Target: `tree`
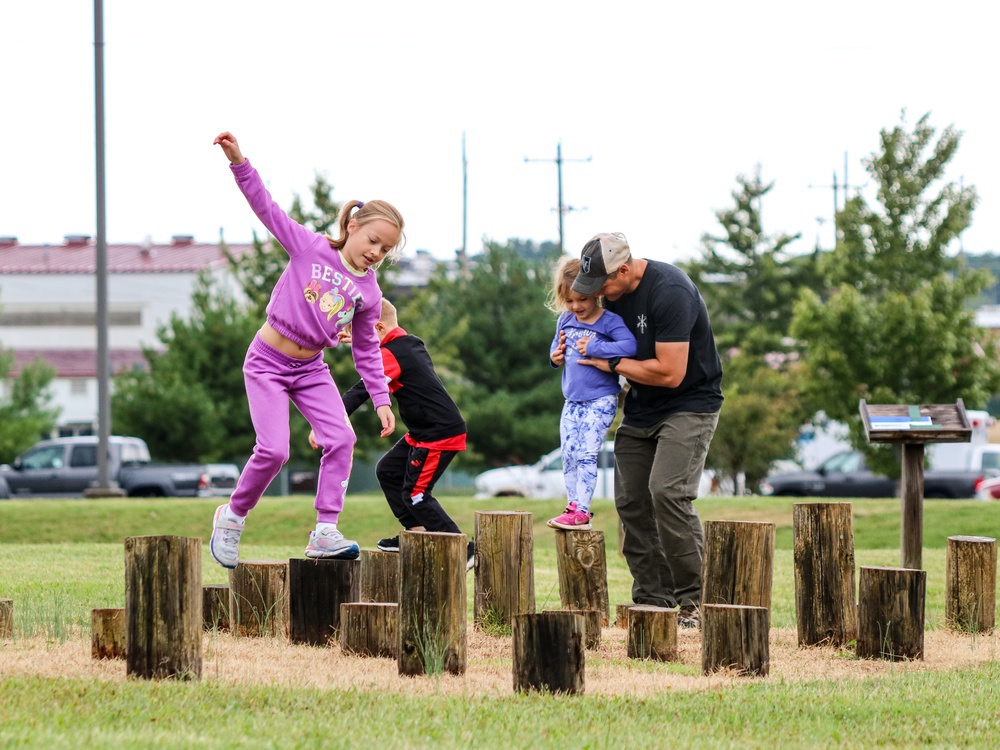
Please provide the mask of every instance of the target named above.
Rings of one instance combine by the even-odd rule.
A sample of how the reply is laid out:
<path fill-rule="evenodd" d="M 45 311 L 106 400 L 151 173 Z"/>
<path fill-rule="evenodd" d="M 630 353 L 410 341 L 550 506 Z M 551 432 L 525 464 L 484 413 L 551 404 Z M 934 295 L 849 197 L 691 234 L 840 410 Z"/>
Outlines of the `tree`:
<path fill-rule="evenodd" d="M 0 379 L 7 387 L 0 391 L 0 462 L 7 463 L 40 439 L 47 436 L 52 432 L 59 414 L 59 409 L 52 406 L 52 395 L 49 389 L 56 373 L 52 367 L 40 360 L 23 367 L 20 375 L 15 378 L 9 376 L 15 359 L 11 353 L 0 351 Z"/>
<path fill-rule="evenodd" d="M 977 199 L 974 189 L 943 182 L 945 167 L 959 146 L 960 132 L 947 127 L 936 143 L 926 114 L 910 133 L 904 123 L 881 133 L 881 150 L 864 162 L 877 187 L 877 205 L 871 207 L 860 194 L 849 201 L 837 219 L 844 238 L 820 267 L 831 290 L 824 295 L 806 290 L 796 305 L 791 331 L 804 347 L 806 386 L 830 417 L 851 425 L 853 444 L 866 451 L 875 469 L 898 475 L 898 464 L 890 449 L 867 446 L 858 412 L 859 399 L 872 403 L 952 403 L 961 397 L 968 408 L 982 408 L 1000 385 L 996 343 L 977 325 L 967 304 L 992 282 L 987 271 L 970 271 L 947 254 L 948 246 L 968 227 Z"/>

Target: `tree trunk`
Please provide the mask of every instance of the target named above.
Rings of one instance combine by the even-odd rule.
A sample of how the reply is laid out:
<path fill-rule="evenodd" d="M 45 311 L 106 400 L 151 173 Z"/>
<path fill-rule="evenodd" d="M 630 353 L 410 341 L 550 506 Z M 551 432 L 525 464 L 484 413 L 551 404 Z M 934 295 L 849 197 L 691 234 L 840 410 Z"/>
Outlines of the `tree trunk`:
<path fill-rule="evenodd" d="M 546 691 L 554 693 L 583 694 L 585 685 L 585 622 L 582 616 L 566 612 L 545 612 L 543 613 L 514 615 L 512 626 L 513 661 L 512 666 L 514 691 L 520 693 L 535 691 Z"/>
<path fill-rule="evenodd" d="M 545 612 L 561 612 L 579 615 L 584 618 L 585 647 L 588 651 L 600 648 L 602 632 L 601 619 L 601 613 L 596 610 L 545 610 Z"/>
<path fill-rule="evenodd" d="M 702 588 L 702 604 L 727 604 L 771 608 L 775 536 L 775 525 L 768 522 L 747 522 L 716 520 L 707 520 L 704 524 L 704 546 Z"/>
<path fill-rule="evenodd" d="M 379 550 L 362 550 L 360 554 L 360 573 L 361 577 L 360 592 L 360 602 L 398 603 L 400 578 L 399 572 L 400 564 L 400 556 L 398 552 L 387 552 Z"/>
<path fill-rule="evenodd" d="M 795 595 L 799 646 L 813 646 L 817 645 L 844 646 L 857 638 L 857 607 L 855 593 L 855 561 L 851 503 L 800 503 L 793 505 Z"/>
<path fill-rule="evenodd" d="M 512 615 L 535 612 L 532 514 L 528 512 L 499 512 L 475 512 L 475 535 L 477 562 L 474 579 L 474 622 L 481 626 L 485 620 L 497 624 L 510 625 Z"/>
<path fill-rule="evenodd" d="M 288 564 L 289 612 L 289 638 L 291 642 L 319 646 L 325 646 L 330 639 L 336 641 L 339 636 L 341 604 L 360 601 L 360 560 L 291 558 Z"/>
<path fill-rule="evenodd" d="M 287 637 L 289 620 L 288 563 L 281 561 L 241 561 L 237 567 L 230 571 L 230 627 L 235 634 L 252 637 L 270 636 L 275 637 Z"/>
<path fill-rule="evenodd" d="M 465 673 L 467 664 L 466 643 L 466 615 L 467 607 L 466 584 L 467 538 L 464 534 L 402 531 L 400 538 L 400 583 L 398 667 L 400 675 L 438 674 L 444 672 L 460 675 Z"/>
<path fill-rule="evenodd" d="M 769 672 L 769 610 L 762 607 L 710 604 L 701 607 L 702 643 L 702 673 L 706 675 L 721 669 L 734 669 L 740 674 L 752 676 L 766 676 Z"/>
<path fill-rule="evenodd" d="M 149 679 L 177 678 L 196 679 L 201 677 L 202 663 L 203 604 L 201 559 L 202 539 L 173 536 L 143 536 L 125 538 L 126 652 L 126 675 Z"/>
<path fill-rule="evenodd" d="M 679 612 L 677 608 L 665 608 L 647 605 L 634 605 L 628 611 L 627 636 L 627 654 L 629 658 L 663 661 L 676 661 L 678 657 L 677 634 Z"/>
<path fill-rule="evenodd" d="M 601 626 L 609 625 L 609 604 L 604 537 L 603 531 L 597 530 L 581 531 L 557 530 L 555 535 L 561 604 L 561 609 L 596 609 L 602 613 Z"/>
<path fill-rule="evenodd" d="M 203 606 L 204 628 L 208 631 L 228 631 L 230 627 L 229 609 L 230 605 L 230 590 L 228 584 L 203 585 Z"/>
<path fill-rule="evenodd" d="M 952 536 L 947 539 L 946 588 L 946 622 L 951 629 L 978 634 L 987 634 L 993 631 L 995 624 L 997 556 L 996 540 L 988 537 L 968 536 Z"/>
<path fill-rule="evenodd" d="M 399 605 L 395 603 L 345 603 L 340 605 L 341 615 L 340 644 L 343 651 L 361 656 L 397 658 L 399 636 L 398 629 L 398 615 Z"/>
<path fill-rule="evenodd" d="M 883 567 L 860 567 L 859 592 L 857 654 L 859 658 L 902 659 L 923 659 L 926 571 Z"/>
<path fill-rule="evenodd" d="M 628 615 L 629 609 L 633 606 L 637 606 L 633 603 L 627 604 L 617 604 L 615 608 L 615 618 L 614 627 L 623 629 L 628 627 Z"/>
<path fill-rule="evenodd" d="M 92 658 L 99 660 L 104 659 L 126 659 L 126 620 L 124 608 L 96 608 L 91 610 L 91 624 Z"/>

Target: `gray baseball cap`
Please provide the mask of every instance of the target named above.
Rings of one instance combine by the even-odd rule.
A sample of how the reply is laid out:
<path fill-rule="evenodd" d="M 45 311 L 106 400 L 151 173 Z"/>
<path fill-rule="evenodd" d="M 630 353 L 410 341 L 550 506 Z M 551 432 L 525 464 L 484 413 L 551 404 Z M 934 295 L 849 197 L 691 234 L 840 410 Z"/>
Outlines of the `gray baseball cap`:
<path fill-rule="evenodd" d="M 594 295 L 598 294 L 609 276 L 616 272 L 618 268 L 630 258 L 630 250 L 625 236 L 620 233 L 599 233 L 586 243 L 581 253 L 580 264 L 581 269 L 572 285 L 572 291 L 584 295 Z"/>

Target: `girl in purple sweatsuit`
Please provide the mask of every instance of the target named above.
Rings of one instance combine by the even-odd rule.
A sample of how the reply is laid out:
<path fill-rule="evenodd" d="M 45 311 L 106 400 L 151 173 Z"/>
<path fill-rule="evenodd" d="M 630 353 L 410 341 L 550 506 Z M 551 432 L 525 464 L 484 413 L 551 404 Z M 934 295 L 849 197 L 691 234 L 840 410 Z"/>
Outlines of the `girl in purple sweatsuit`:
<path fill-rule="evenodd" d="M 226 131 L 215 138 L 229 160 L 235 179 L 255 214 L 290 256 L 288 263 L 273 290 L 266 311 L 268 317 L 249 347 L 243 369 L 256 445 L 228 502 L 215 512 L 210 550 L 217 563 L 231 569 L 239 563 L 239 539 L 247 517 L 289 456 L 289 402 L 295 405 L 311 425 L 322 450 L 316 497 L 317 525 L 305 550 L 306 557 L 352 559 L 360 555 L 358 543 L 345 539 L 337 527 L 350 473 L 355 437 L 337 388 L 323 359 L 323 350 L 338 344 L 338 335 L 348 323 L 355 322 L 352 355 L 382 424 L 382 438 L 392 434 L 395 424 L 374 325 L 380 316 L 381 296 L 374 267 L 402 247 L 404 222 L 397 209 L 383 201 L 348 201 L 338 217 L 339 238 L 314 233 L 291 219 L 274 203 L 254 167 L 244 158 L 234 137 Z"/>

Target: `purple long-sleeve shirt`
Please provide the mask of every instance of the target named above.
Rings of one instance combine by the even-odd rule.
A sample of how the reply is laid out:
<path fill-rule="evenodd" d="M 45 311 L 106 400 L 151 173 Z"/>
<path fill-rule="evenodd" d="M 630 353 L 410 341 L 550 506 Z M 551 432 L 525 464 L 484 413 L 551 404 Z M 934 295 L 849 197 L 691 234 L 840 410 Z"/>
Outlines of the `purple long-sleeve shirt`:
<path fill-rule="evenodd" d="M 289 260 L 273 290 L 266 309 L 268 324 L 285 337 L 307 349 L 317 350 L 338 345 L 337 333 L 352 320 L 352 350 L 355 366 L 376 408 L 390 403 L 375 325 L 380 317 L 382 295 L 373 268 L 359 274 L 346 266 L 339 251 L 333 248 L 327 238 L 304 227 L 293 220 L 274 202 L 256 170 L 246 160 L 240 165 L 230 165 L 237 183 L 255 214 L 289 255 Z"/>
<path fill-rule="evenodd" d="M 555 335 L 550 346 L 550 357 L 558 345 L 561 331 L 566 333 L 565 362 L 562 375 L 562 388 L 564 397 L 569 401 L 588 401 L 607 395 L 616 395 L 620 390 L 619 377 L 612 373 L 603 371 L 588 365 L 580 365 L 579 360 L 583 358 L 575 346 L 581 338 L 592 337 L 587 349 L 587 358 L 633 357 L 636 353 L 636 340 L 620 316 L 605 309 L 600 318 L 593 323 L 583 323 L 577 320 L 574 314 L 568 311 L 563 312 L 558 319 Z"/>

